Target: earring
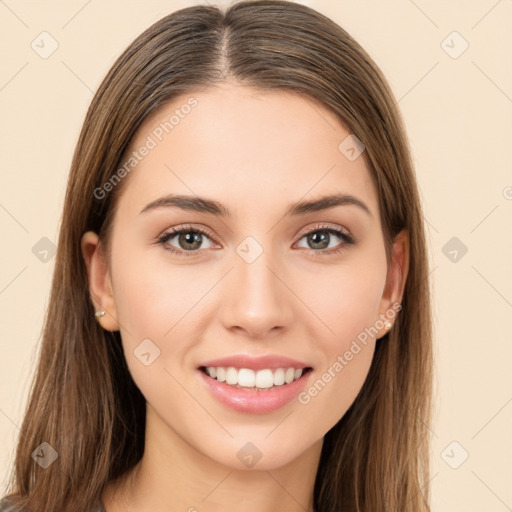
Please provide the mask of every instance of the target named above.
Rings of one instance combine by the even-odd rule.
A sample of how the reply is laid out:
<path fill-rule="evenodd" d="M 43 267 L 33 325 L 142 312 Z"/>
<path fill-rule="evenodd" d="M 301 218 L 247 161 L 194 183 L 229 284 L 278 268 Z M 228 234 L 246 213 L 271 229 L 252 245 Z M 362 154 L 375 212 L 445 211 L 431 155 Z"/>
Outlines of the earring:
<path fill-rule="evenodd" d="M 389 331 L 391 329 L 392 325 L 390 321 L 389 320 L 385 320 L 384 325 L 387 331 Z"/>
<path fill-rule="evenodd" d="M 106 314 L 105 311 L 96 311 L 95 314 L 96 319 L 100 320 L 98 319 L 101 317 L 102 317 Z"/>

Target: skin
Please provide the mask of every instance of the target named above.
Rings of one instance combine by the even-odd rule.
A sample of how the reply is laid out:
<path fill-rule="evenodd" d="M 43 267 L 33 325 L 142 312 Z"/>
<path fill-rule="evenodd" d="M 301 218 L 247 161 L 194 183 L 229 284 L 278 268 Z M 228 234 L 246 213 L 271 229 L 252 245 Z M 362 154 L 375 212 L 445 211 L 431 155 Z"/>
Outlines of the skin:
<path fill-rule="evenodd" d="M 183 95 L 145 119 L 130 146 L 140 147 L 155 128 L 193 95 L 199 103 L 133 170 L 124 184 L 114 220 L 109 258 L 93 232 L 83 234 L 82 249 L 87 266 L 92 300 L 97 310 L 108 312 L 99 321 L 106 330 L 120 330 L 127 362 L 135 381 L 147 400 L 146 444 L 143 459 L 123 483 L 109 485 L 101 498 L 108 512 L 149 510 L 156 511 L 312 511 L 313 488 L 324 436 L 351 406 L 367 376 L 378 338 L 386 333 L 385 327 L 316 395 L 305 405 L 295 399 L 275 412 L 264 414 L 239 413 L 227 408 L 213 397 L 195 370 L 205 360 L 241 353 L 253 355 L 278 354 L 298 359 L 313 367 L 308 383 L 312 384 L 348 350 L 358 334 L 401 300 L 409 263 L 407 231 L 401 232 L 394 241 L 392 265 L 388 273 L 376 191 L 363 156 L 350 162 L 337 148 L 350 133 L 328 109 L 291 92 L 262 92 L 228 82 L 206 91 Z M 169 193 L 197 195 L 217 200 L 234 212 L 231 219 L 166 207 L 140 214 L 145 205 Z M 174 255 L 154 241 L 171 228 L 190 224 L 211 230 L 213 237 L 201 237 L 194 256 Z M 337 192 L 352 194 L 369 206 L 371 216 L 353 204 L 291 218 L 283 215 L 291 203 Z M 328 253 L 346 242 L 332 234 L 327 248 L 311 242 L 305 234 L 320 224 L 350 232 L 357 242 L 337 254 Z M 264 252 L 250 265 L 237 254 L 236 247 L 249 235 L 258 241 Z M 145 367 L 132 351 L 147 337 L 160 349 L 160 356 Z M 237 453 L 249 440 L 263 454 L 251 469 L 238 460 Z M 166 243 L 182 253 L 191 246 L 176 236 Z"/>

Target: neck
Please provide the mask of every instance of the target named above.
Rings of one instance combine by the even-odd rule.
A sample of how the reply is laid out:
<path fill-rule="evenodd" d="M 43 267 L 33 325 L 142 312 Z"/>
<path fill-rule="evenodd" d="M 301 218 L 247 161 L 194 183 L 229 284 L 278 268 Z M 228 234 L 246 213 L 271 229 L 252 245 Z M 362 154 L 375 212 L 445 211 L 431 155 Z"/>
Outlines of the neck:
<path fill-rule="evenodd" d="M 162 428 L 162 421 L 148 405 L 146 423 L 146 436 L 144 454 L 137 466 L 118 482 L 109 484 L 101 499 L 107 512 L 136 512 L 150 510 L 157 512 L 181 511 L 186 512 L 233 512 L 242 509 L 246 512 L 273 512 L 280 509 L 289 512 L 313 512 L 313 492 L 323 439 L 316 443 L 286 465 L 267 470 L 249 469 L 238 469 L 221 464 L 197 450 L 170 428 Z"/>

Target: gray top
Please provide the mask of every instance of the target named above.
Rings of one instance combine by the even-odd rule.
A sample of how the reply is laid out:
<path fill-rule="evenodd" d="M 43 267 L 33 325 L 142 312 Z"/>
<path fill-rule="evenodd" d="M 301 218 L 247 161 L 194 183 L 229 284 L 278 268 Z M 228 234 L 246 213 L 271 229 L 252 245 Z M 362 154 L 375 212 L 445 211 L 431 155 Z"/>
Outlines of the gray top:
<path fill-rule="evenodd" d="M 0 512 L 13 512 L 13 507 L 9 505 L 9 501 L 5 496 L 4 498 L 0 500 Z"/>
<path fill-rule="evenodd" d="M 103 506 L 100 501 L 95 505 L 95 509 L 94 507 L 93 512 L 106 512 Z M 2 512 L 1 510 L 0 508 L 0 512 Z"/>
<path fill-rule="evenodd" d="M 17 512 L 15 507 L 14 506 L 10 504 L 10 500 L 6 497 L 4 497 L 4 498 L 0 500 L 0 512 Z M 106 512 L 103 506 L 99 500 L 98 503 L 92 508 L 91 512 Z"/>

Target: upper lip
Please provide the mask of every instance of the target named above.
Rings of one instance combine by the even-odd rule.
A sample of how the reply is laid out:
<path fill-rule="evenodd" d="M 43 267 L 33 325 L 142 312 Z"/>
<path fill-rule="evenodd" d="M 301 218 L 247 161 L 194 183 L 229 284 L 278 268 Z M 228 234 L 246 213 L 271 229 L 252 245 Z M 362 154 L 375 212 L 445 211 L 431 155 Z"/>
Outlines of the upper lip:
<path fill-rule="evenodd" d="M 267 369 L 288 368 L 292 367 L 296 369 L 304 369 L 312 366 L 305 363 L 288 357 L 277 355 L 268 355 L 257 357 L 255 357 L 243 354 L 238 354 L 230 356 L 207 361 L 202 363 L 199 367 L 229 367 L 255 369 L 253 370 Z"/>

